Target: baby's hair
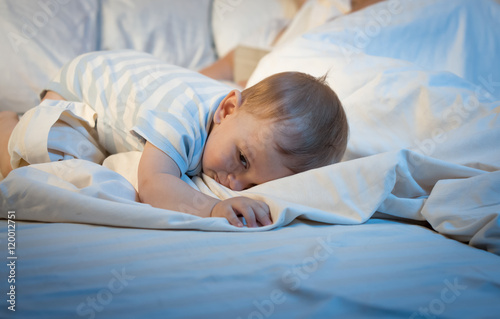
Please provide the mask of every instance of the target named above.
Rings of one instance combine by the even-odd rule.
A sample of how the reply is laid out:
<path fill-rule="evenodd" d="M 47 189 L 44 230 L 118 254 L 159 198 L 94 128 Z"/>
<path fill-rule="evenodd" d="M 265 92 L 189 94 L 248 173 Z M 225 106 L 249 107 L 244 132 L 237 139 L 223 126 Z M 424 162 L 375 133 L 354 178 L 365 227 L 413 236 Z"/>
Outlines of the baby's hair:
<path fill-rule="evenodd" d="M 282 72 L 269 77 L 242 92 L 242 109 L 261 119 L 268 119 L 275 123 L 274 130 L 278 136 L 283 138 L 278 138 L 276 149 L 288 158 L 283 164 L 289 168 L 292 172 L 297 173 L 335 163 L 340 161 L 346 149 L 349 128 L 344 110 L 340 101 L 336 94 L 326 82 L 327 74 L 318 78 L 299 72 Z"/>

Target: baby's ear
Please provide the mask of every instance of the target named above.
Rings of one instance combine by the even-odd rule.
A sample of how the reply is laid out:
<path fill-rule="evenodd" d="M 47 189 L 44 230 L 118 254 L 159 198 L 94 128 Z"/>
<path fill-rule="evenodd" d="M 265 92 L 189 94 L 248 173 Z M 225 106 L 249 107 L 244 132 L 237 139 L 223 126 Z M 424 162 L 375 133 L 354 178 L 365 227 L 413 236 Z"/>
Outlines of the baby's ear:
<path fill-rule="evenodd" d="M 218 124 L 228 115 L 229 115 L 236 111 L 241 105 L 241 92 L 235 89 L 228 93 L 228 94 L 220 103 L 214 115 L 214 122 Z"/>

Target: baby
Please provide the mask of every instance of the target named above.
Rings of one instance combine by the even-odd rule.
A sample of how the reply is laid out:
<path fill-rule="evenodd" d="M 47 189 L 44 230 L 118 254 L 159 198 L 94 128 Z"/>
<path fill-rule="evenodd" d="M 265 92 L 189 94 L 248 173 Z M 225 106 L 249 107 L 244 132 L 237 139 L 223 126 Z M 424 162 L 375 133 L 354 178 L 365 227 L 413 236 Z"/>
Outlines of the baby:
<path fill-rule="evenodd" d="M 249 227 L 271 224 L 269 207 L 263 202 L 245 197 L 237 197 L 221 200 L 202 194 L 188 185 L 182 178 L 203 173 L 229 189 L 239 191 L 276 179 L 340 161 L 345 150 L 348 136 L 348 125 L 344 111 L 338 97 L 324 81 L 299 72 L 287 72 L 274 75 L 241 92 L 197 73 L 164 63 L 147 54 L 130 51 L 109 51 L 84 54 L 66 64 L 42 94 L 42 103 L 25 114 L 17 124 L 17 118 L 6 112 L 0 113 L 0 147 L 3 151 L 0 163 L 4 176 L 13 168 L 32 163 L 29 143 L 47 145 L 50 161 L 72 158 L 83 158 L 99 163 L 110 153 L 138 150 L 142 152 L 138 174 L 138 191 L 140 200 L 155 207 L 178 211 L 205 217 L 224 217 L 234 226 L 243 227 L 239 217 L 244 217 Z M 85 152 L 62 151 L 53 145 L 85 145 Z M 28 135 L 23 132 L 42 130 L 47 125 L 48 137 Z M 44 120 L 44 114 L 58 113 L 57 122 Z M 189 204 L 196 201 L 195 209 Z"/>

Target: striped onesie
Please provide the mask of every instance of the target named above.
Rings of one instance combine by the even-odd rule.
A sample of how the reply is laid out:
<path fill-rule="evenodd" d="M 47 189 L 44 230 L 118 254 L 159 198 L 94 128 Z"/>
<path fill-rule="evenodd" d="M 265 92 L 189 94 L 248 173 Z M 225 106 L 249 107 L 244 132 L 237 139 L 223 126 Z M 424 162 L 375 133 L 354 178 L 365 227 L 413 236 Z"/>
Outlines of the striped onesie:
<path fill-rule="evenodd" d="M 68 101 L 81 102 L 91 107 L 97 114 L 96 125 L 99 143 L 110 154 L 136 150 L 142 151 L 145 139 L 174 159 L 182 174 L 193 176 L 201 172 L 201 158 L 214 112 L 224 97 L 231 91 L 230 87 L 193 71 L 167 64 L 148 54 L 126 50 L 124 51 L 107 51 L 87 53 L 76 58 L 65 65 L 54 79 L 46 88 L 59 94 Z"/>

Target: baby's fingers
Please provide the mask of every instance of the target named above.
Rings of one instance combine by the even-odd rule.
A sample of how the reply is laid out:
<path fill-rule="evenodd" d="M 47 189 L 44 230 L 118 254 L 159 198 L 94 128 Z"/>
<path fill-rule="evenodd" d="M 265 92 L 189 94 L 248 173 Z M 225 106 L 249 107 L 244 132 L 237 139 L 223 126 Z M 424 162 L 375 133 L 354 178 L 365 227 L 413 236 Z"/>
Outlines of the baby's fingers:
<path fill-rule="evenodd" d="M 238 227 L 243 227 L 243 224 L 238 217 L 236 212 L 235 212 L 231 206 L 223 202 L 219 202 L 219 203 L 215 205 L 212 211 L 211 216 L 214 217 L 221 217 L 226 218 L 231 225 Z"/>
<path fill-rule="evenodd" d="M 246 199 L 245 206 L 239 209 L 238 212 L 245 218 L 248 227 L 258 227 L 261 225 L 270 225 L 271 221 L 269 215 L 269 207 L 264 202 L 254 200 Z"/>
<path fill-rule="evenodd" d="M 258 209 L 254 209 L 256 219 L 260 224 L 264 226 L 271 225 L 272 221 L 270 215 L 270 210 L 267 204 L 263 202 L 258 202 L 260 203 L 260 207 Z"/>
<path fill-rule="evenodd" d="M 244 226 L 240 219 L 237 216 L 234 212 L 233 212 L 226 216 L 226 218 L 230 224 L 237 227 L 242 227 Z"/>
<path fill-rule="evenodd" d="M 216 204 L 213 209 L 211 215 L 213 217 L 223 217 L 227 219 L 230 224 L 241 228 L 243 225 L 238 216 L 243 216 L 248 227 L 257 227 L 261 225 L 265 226 L 272 224 L 270 217 L 268 205 L 263 202 L 243 197 L 236 197 L 222 201 Z"/>
<path fill-rule="evenodd" d="M 239 205 L 239 207 L 235 207 L 236 211 L 237 209 L 237 214 L 243 216 L 245 219 L 247 228 L 248 227 L 257 227 L 257 224 L 254 211 L 252 206 L 248 205 Z"/>

